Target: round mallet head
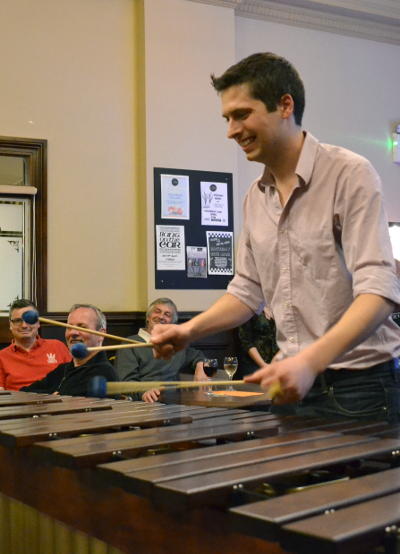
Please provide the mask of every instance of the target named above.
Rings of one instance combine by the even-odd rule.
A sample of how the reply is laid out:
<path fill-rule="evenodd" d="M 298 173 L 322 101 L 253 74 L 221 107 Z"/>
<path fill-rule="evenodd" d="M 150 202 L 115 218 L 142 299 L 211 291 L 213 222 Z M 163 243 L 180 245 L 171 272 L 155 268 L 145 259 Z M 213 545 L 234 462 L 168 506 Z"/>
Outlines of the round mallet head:
<path fill-rule="evenodd" d="M 28 324 L 32 325 L 38 322 L 39 320 L 39 315 L 37 311 L 35 310 L 28 310 L 22 314 L 22 319 Z"/>
<path fill-rule="evenodd" d="M 107 392 L 107 381 L 105 377 L 101 376 L 94 376 L 89 382 L 87 391 L 89 396 L 102 398 L 106 396 Z"/>
<path fill-rule="evenodd" d="M 70 349 L 71 353 L 74 358 L 81 359 L 86 358 L 89 354 L 89 353 L 85 344 L 81 343 L 74 343 Z"/>

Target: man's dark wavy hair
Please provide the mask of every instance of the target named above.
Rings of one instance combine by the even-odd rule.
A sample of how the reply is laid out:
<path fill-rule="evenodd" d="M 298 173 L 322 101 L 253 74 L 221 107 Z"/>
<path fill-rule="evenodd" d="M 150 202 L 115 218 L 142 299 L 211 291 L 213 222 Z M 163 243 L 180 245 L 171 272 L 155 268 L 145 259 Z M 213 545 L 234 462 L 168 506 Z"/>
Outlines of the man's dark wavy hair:
<path fill-rule="evenodd" d="M 296 124 L 301 125 L 305 104 L 305 92 L 303 83 L 296 69 L 284 58 L 269 52 L 250 55 L 229 68 L 219 77 L 211 75 L 212 84 L 217 92 L 223 91 L 234 85 L 248 84 L 253 97 L 263 102 L 269 112 L 275 112 L 283 95 L 290 94 L 294 101 L 294 115 Z"/>

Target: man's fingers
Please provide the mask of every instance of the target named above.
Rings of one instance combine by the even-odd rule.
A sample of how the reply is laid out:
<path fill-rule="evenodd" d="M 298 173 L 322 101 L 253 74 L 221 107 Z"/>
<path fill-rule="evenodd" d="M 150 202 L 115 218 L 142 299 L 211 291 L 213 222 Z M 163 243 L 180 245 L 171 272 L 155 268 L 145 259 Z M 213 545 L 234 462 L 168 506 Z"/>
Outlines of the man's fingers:
<path fill-rule="evenodd" d="M 169 345 L 165 345 L 157 347 L 152 349 L 154 358 L 159 359 L 164 359 L 169 360 L 175 353 L 173 346 L 168 344 Z"/>
<path fill-rule="evenodd" d="M 142 396 L 142 400 L 146 402 L 152 403 L 153 402 L 157 402 L 160 394 L 160 391 L 157 389 L 151 389 L 153 390 L 146 391 Z"/>
<path fill-rule="evenodd" d="M 270 399 L 274 402 L 275 400 L 279 401 L 279 397 L 282 396 L 283 391 L 282 390 L 281 385 L 279 381 L 273 381 L 267 388 L 267 393 Z"/>
<path fill-rule="evenodd" d="M 265 364 L 265 366 L 257 370 L 253 373 L 249 375 L 244 376 L 244 381 L 247 382 L 258 383 L 262 383 L 262 381 L 270 376 L 270 364 Z"/>

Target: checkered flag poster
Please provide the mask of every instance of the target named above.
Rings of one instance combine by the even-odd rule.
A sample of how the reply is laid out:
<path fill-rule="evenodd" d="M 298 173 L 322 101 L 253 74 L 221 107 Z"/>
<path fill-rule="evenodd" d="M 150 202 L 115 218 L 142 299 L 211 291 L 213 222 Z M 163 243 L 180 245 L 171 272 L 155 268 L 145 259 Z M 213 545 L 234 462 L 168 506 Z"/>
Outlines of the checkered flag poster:
<path fill-rule="evenodd" d="M 208 231 L 206 232 L 207 238 L 208 262 L 208 275 L 233 275 L 233 232 Z"/>

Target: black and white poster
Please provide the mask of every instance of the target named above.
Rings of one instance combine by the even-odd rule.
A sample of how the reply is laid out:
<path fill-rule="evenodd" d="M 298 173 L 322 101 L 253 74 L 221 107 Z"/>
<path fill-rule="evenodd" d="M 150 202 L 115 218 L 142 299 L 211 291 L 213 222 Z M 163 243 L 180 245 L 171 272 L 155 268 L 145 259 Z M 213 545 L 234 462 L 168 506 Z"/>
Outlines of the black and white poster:
<path fill-rule="evenodd" d="M 208 275 L 233 275 L 233 232 L 208 231 L 206 232 L 207 240 L 208 262 Z"/>
<path fill-rule="evenodd" d="M 185 241 L 184 226 L 173 226 L 157 225 L 156 228 L 157 252 L 157 270 L 185 270 Z"/>

